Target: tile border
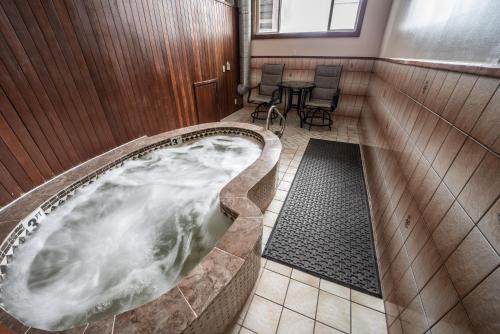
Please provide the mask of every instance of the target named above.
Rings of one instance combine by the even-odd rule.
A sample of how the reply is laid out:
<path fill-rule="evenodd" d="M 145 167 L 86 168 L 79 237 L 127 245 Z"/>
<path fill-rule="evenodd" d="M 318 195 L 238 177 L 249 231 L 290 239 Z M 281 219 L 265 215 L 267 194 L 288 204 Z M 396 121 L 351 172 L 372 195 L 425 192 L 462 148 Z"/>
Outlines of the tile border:
<path fill-rule="evenodd" d="M 251 136 L 263 144 L 261 156 L 251 165 L 228 183 L 220 192 L 220 207 L 223 213 L 232 219 L 233 223 L 211 251 L 176 286 L 155 300 L 132 310 L 113 316 L 121 327 L 127 323 L 138 329 L 147 330 L 152 319 L 158 318 L 164 328 L 168 328 L 173 332 L 206 333 L 208 328 L 214 331 L 222 331 L 233 322 L 250 293 L 259 274 L 263 211 L 271 202 L 277 187 L 277 167 L 282 147 L 280 140 L 273 133 L 255 125 L 233 122 L 218 122 L 192 126 L 141 139 L 108 152 L 95 159 L 90 160 L 40 186 L 16 202 L 0 211 L 0 236 L 4 241 L 0 249 L 0 262 L 7 261 L 7 255 L 11 259 L 15 247 L 26 240 L 29 232 L 19 222 L 36 208 L 41 208 L 47 216 L 60 205 L 74 194 L 77 189 L 91 183 L 108 171 L 122 165 L 125 160 L 135 159 L 154 150 L 217 134 L 230 134 Z M 13 318 L 1 308 L 0 313 L 0 324 L 16 332 L 23 333 L 31 329 Z M 211 293 L 197 293 L 195 287 L 201 284 L 212 286 Z M 225 265 L 213 268 L 214 259 L 220 259 L 221 264 L 231 260 L 232 270 L 227 269 Z M 179 312 L 187 309 L 197 309 L 197 313 Z M 75 328 L 58 333 L 75 333 Z M 151 316 L 137 318 L 145 311 Z M 221 274 L 210 275 L 214 269 Z M 188 297 L 184 296 L 187 290 L 192 294 Z"/>

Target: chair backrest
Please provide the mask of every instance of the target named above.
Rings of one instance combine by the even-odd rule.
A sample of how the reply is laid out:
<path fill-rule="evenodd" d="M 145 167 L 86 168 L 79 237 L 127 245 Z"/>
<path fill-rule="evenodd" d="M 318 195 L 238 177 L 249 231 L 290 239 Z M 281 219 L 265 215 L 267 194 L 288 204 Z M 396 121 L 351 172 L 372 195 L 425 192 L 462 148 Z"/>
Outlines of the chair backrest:
<path fill-rule="evenodd" d="M 318 65 L 316 68 L 314 82 L 316 86 L 312 91 L 311 96 L 312 99 L 328 100 L 332 100 L 337 93 L 340 81 L 340 78 L 342 69 L 342 65 Z"/>
<path fill-rule="evenodd" d="M 262 67 L 262 74 L 260 87 L 259 92 L 260 96 L 261 95 L 271 96 L 273 92 L 278 88 L 278 84 L 282 82 L 283 72 L 284 68 L 284 64 L 264 64 Z"/>

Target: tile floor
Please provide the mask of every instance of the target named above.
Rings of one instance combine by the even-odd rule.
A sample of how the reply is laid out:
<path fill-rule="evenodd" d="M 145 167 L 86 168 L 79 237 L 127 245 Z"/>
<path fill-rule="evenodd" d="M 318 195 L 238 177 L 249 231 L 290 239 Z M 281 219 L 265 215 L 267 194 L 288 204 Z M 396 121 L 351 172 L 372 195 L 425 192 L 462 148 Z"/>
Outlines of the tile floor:
<path fill-rule="evenodd" d="M 379 299 L 324 280 L 284 265 L 262 258 L 261 263 L 261 273 L 252 293 L 238 318 L 237 322 L 229 333 L 290 334 L 298 333 L 302 334 L 369 333 L 373 334 L 387 333 L 383 301 Z M 290 187 L 309 139 L 313 138 L 358 143 L 358 118 L 336 117 L 331 132 L 326 128 L 301 129 L 295 112 L 290 112 L 282 139 L 283 147 L 279 168 L 280 181 L 276 195 L 264 215 L 263 247 L 267 241 Z M 223 121 L 251 122 L 250 116 L 251 108 L 244 108 L 227 117 Z M 264 124 L 264 121 L 257 121 L 257 124 Z"/>

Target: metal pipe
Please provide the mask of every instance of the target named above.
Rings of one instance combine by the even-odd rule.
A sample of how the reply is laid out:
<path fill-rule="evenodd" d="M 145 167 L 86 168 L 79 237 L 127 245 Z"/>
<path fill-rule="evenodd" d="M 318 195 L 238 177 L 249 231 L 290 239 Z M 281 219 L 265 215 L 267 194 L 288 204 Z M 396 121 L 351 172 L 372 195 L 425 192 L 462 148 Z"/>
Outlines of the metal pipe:
<path fill-rule="evenodd" d="M 250 68 L 251 38 L 252 26 L 251 28 L 252 0 L 238 0 L 239 12 L 239 40 L 240 62 L 240 83 L 237 88 L 238 93 L 243 96 L 248 92 L 250 85 Z"/>

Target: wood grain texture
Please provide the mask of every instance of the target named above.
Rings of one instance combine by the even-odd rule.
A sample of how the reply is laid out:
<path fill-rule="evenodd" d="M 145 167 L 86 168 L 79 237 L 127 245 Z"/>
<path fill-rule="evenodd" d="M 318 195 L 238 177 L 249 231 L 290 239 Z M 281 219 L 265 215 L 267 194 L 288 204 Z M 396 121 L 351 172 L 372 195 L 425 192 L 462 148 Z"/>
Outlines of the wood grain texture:
<path fill-rule="evenodd" d="M 216 79 L 215 104 L 208 107 L 212 114 L 223 117 L 235 111 L 242 103 L 236 91 L 238 81 L 238 16 L 236 8 L 215 0 L 150 0 L 138 1 L 96 0 L 81 1 L 75 0 L 5 0 L 0 2 L 0 206 L 4 205 L 36 186 L 70 168 L 99 154 L 133 139 L 199 123 L 198 110 L 201 103 L 195 99 L 194 83 Z M 230 62 L 230 71 L 222 72 L 222 66 Z M 206 101 L 211 104 L 215 99 L 209 96 Z"/>

